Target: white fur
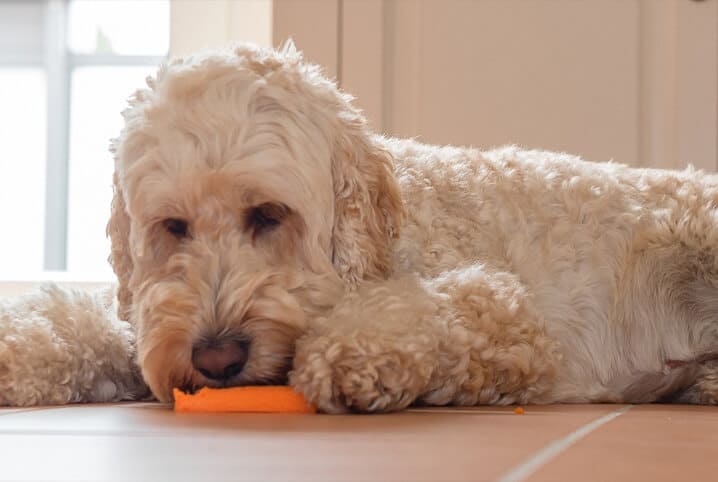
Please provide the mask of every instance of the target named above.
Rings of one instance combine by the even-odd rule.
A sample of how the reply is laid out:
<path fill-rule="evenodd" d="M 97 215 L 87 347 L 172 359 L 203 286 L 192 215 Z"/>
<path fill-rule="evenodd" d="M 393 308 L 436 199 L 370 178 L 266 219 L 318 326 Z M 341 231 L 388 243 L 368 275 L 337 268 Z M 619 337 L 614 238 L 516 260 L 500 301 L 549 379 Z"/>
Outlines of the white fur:
<path fill-rule="evenodd" d="M 373 135 L 351 100 L 290 46 L 280 51 L 243 46 L 230 51 L 172 60 L 135 95 L 125 115 L 126 126 L 116 144 L 115 198 L 108 230 L 113 242 L 112 262 L 119 279 L 119 314 L 137 329 L 138 366 L 156 397 L 169 402 L 173 386 L 217 385 L 192 368 L 192 345 L 204 336 L 234 336 L 253 340 L 245 370 L 228 384 L 288 382 L 324 411 L 390 411 L 415 403 L 446 405 L 614 401 L 641 402 L 669 399 L 695 403 L 716 403 L 718 390 L 715 354 L 718 350 L 718 178 L 701 172 L 634 169 L 611 163 L 590 163 L 571 155 L 506 147 L 494 150 L 434 146 Z M 27 339 L 0 353 L 0 390 L 7 405 L 113 397 L 69 388 L 59 398 L 47 374 L 78 376 L 77 348 Z M 251 210 L 269 201 L 282 216 L 276 227 L 262 231 L 251 224 Z M 133 338 L 124 330 L 113 340 L 121 350 L 101 350 L 127 374 Z M 3 314 L 3 344 L 14 332 L 35 329 L 6 320 L 33 316 L 34 308 L 21 304 Z M 48 373 L 20 354 L 32 351 L 49 360 L 57 346 L 70 352 L 71 366 L 54 364 Z M 39 325 L 50 340 L 59 327 L 80 321 L 53 317 Z M 167 231 L 166 219 L 186 220 L 188 233 L 180 236 Z M 120 326 L 94 309 L 100 326 Z M 54 298 L 47 293 L 36 300 L 45 304 Z"/>
<path fill-rule="evenodd" d="M 134 333 L 128 323 L 117 319 L 114 290 L 103 290 L 91 293 L 62 289 L 54 285 L 46 285 L 36 292 L 11 301 L 0 302 L 0 405 L 30 406 L 82 402 L 104 402 L 136 399 L 147 395 L 147 390 L 132 359 L 134 351 Z"/>

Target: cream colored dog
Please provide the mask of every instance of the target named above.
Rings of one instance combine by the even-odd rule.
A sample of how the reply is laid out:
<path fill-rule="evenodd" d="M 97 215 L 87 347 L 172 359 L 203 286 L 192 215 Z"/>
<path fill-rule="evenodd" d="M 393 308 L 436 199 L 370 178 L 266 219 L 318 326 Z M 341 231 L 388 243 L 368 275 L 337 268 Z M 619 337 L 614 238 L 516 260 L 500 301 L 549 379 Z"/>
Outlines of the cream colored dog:
<path fill-rule="evenodd" d="M 280 51 L 243 46 L 229 52 L 172 60 L 134 96 L 125 115 L 126 126 L 116 144 L 115 196 L 108 231 L 112 239 L 112 262 L 119 279 L 119 319 L 129 320 L 137 333 L 137 363 L 154 396 L 170 402 L 172 389 L 287 382 L 326 412 L 399 410 L 413 403 L 441 405 L 675 400 L 694 403 L 715 403 L 718 390 L 718 294 L 718 179 L 703 173 L 631 169 L 623 165 L 589 163 L 573 156 L 508 147 L 490 151 L 427 145 L 372 135 L 352 100 L 289 46 Z M 129 398 L 141 389 L 115 388 L 114 398 Z"/>

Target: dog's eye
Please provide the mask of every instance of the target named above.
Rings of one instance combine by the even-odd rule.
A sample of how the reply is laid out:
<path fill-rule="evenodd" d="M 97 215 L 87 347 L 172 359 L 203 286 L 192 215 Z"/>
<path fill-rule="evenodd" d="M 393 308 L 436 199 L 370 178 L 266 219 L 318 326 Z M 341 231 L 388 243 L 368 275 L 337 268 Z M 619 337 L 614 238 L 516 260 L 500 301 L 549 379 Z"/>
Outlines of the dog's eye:
<path fill-rule="evenodd" d="M 163 221 L 164 226 L 167 231 L 171 234 L 178 238 L 184 238 L 188 236 L 188 225 L 186 221 L 179 219 L 174 218 L 170 218 Z"/>
<path fill-rule="evenodd" d="M 256 232 L 268 231 L 280 225 L 282 221 L 289 213 L 289 208 L 281 204 L 269 203 L 264 203 L 248 210 L 246 218 L 246 223 L 247 227 L 252 229 Z"/>

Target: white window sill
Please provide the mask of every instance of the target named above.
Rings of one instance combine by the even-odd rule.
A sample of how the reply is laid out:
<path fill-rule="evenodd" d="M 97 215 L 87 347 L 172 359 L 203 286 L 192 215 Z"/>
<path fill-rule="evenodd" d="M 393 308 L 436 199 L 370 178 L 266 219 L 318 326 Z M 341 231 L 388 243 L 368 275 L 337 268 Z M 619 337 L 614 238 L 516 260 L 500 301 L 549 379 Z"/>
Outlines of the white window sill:
<path fill-rule="evenodd" d="M 57 272 L 48 271 L 44 272 L 30 274 L 28 273 L 16 275 L 4 275 L 0 276 L 0 299 L 8 298 L 25 294 L 48 282 L 53 282 L 59 285 L 73 288 L 93 290 L 102 287 L 106 287 L 115 282 L 113 279 L 101 279 L 101 277 L 79 273 Z"/>

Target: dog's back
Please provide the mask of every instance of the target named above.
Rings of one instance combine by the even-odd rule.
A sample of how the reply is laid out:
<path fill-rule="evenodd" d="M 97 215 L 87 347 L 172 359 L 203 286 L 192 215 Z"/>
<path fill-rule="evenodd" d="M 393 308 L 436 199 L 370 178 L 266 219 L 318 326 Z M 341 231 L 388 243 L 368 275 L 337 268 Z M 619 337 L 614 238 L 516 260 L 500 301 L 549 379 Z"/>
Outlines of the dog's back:
<path fill-rule="evenodd" d="M 396 172 L 409 215 L 395 253 L 396 271 L 433 276 L 468 263 L 480 262 L 519 275 L 544 319 L 547 333 L 560 342 L 563 359 L 554 396 L 563 401 L 654 401 L 692 385 L 710 365 L 710 354 L 718 350 L 718 268 L 714 251 L 718 243 L 718 185 L 711 176 L 689 170 L 681 172 L 630 168 L 619 164 L 586 162 L 574 156 L 508 147 L 486 152 L 470 149 L 426 146 L 410 141 L 388 140 L 387 145 L 397 159 Z"/>

